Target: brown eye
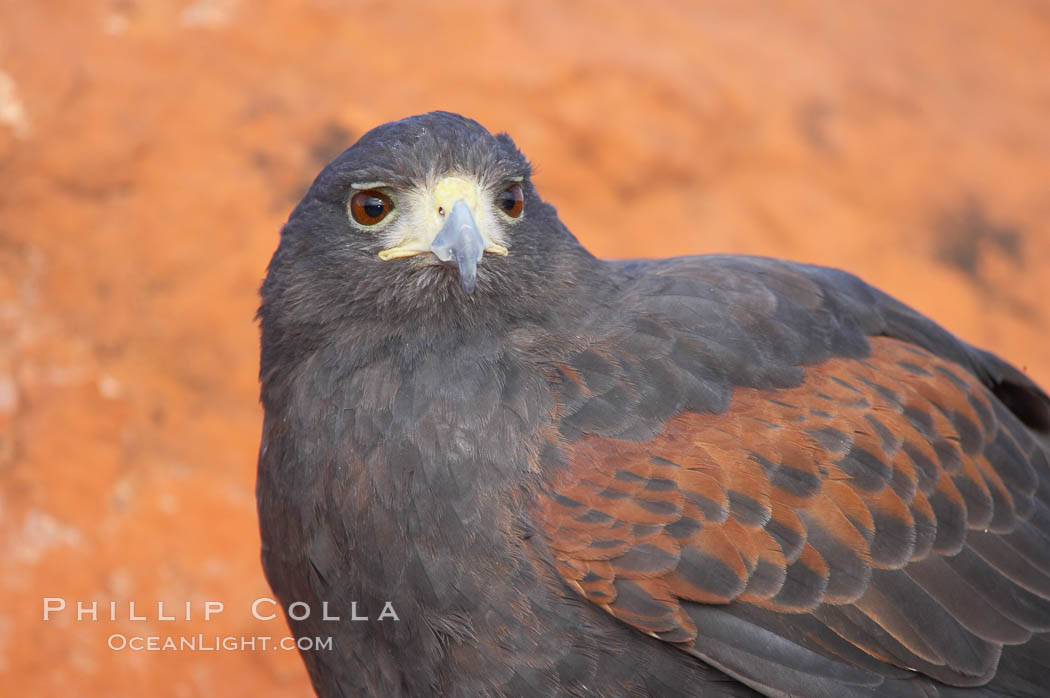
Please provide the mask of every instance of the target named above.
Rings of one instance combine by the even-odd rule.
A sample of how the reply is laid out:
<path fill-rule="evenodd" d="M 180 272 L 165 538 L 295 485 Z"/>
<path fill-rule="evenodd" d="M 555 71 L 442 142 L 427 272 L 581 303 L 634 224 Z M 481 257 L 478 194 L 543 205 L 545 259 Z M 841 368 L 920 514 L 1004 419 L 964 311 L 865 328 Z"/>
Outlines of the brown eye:
<path fill-rule="evenodd" d="M 524 203 L 524 197 L 522 189 L 520 185 L 516 183 L 503 190 L 497 197 L 497 202 L 500 208 L 509 216 L 513 218 L 518 218 L 522 214 Z"/>
<path fill-rule="evenodd" d="M 355 221 L 362 225 L 370 226 L 379 223 L 393 210 L 393 204 L 389 197 L 377 190 L 368 190 L 355 193 L 350 201 L 350 212 Z"/>

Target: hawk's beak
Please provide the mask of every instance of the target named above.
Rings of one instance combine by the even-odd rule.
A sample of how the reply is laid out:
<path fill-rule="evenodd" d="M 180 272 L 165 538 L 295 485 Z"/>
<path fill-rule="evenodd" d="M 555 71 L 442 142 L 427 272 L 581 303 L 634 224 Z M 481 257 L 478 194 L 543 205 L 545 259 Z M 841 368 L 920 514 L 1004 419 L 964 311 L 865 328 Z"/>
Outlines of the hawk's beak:
<path fill-rule="evenodd" d="M 507 257 L 508 249 L 492 237 L 497 231 L 486 228 L 483 216 L 481 226 L 475 216 L 479 209 L 479 187 L 476 181 L 461 176 L 449 176 L 437 182 L 425 195 L 422 208 L 423 221 L 412 226 L 408 235 L 397 245 L 380 251 L 379 258 L 384 261 L 430 253 L 444 264 L 453 265 L 458 269 L 461 285 L 465 293 L 472 294 L 477 284 L 477 268 L 485 253 Z"/>
<path fill-rule="evenodd" d="M 457 199 L 453 205 L 445 223 L 430 246 L 430 250 L 440 261 L 457 266 L 459 274 L 461 286 L 468 295 L 472 294 L 476 286 L 477 276 L 477 266 L 484 254 L 486 245 L 469 208 L 463 199 Z"/>

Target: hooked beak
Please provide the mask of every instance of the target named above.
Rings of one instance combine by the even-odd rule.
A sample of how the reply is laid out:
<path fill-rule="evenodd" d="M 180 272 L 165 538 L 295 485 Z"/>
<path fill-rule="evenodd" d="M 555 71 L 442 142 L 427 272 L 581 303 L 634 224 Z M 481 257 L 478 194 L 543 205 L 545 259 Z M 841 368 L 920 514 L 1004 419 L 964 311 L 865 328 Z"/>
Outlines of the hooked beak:
<path fill-rule="evenodd" d="M 468 295 L 472 294 L 476 286 L 477 276 L 477 266 L 484 254 L 486 245 L 469 208 L 463 199 L 458 199 L 453 205 L 446 222 L 430 246 L 430 251 L 441 261 L 454 266 L 458 269 L 461 286 Z"/>
<path fill-rule="evenodd" d="M 457 267 L 462 288 L 466 294 L 471 295 L 476 288 L 478 264 L 486 253 L 502 256 L 508 256 L 508 249 L 492 237 L 495 231 L 486 229 L 483 220 L 481 226 L 475 217 L 480 197 L 477 182 L 461 176 L 450 176 L 439 181 L 428 194 L 423 209 L 425 217 L 421 223 L 413 226 L 408 235 L 395 246 L 379 251 L 379 258 L 384 261 L 430 253 L 444 264 Z"/>

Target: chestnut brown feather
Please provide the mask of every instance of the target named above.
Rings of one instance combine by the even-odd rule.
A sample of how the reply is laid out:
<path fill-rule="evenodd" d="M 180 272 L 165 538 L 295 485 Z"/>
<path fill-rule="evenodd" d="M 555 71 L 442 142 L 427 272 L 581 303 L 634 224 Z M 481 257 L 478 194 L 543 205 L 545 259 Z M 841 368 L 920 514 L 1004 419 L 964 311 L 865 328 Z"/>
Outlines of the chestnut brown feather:
<path fill-rule="evenodd" d="M 851 644 L 874 659 L 887 661 L 884 632 L 894 639 L 894 662 L 935 664 L 940 679 L 968 685 L 988 679 L 1001 645 L 1022 643 L 1045 625 L 1050 603 L 1050 549 L 1018 512 L 1030 510 L 1036 482 L 1020 442 L 1026 436 L 1015 419 L 1002 420 L 986 387 L 949 361 L 894 338 L 873 338 L 866 359 L 834 358 L 809 367 L 799 386 L 773 391 L 737 387 L 724 413 L 683 412 L 669 420 L 650 440 L 628 441 L 585 435 L 563 448 L 568 464 L 550 483 L 550 495 L 537 501 L 538 519 L 560 569 L 574 588 L 618 618 L 646 632 L 669 633 L 691 603 L 751 605 L 783 613 L 804 614 L 822 625 L 826 607 L 855 608 L 882 632 L 872 637 L 872 628 L 848 632 Z M 674 642 L 693 649 L 704 630 L 687 623 L 678 627 Z M 589 513 L 581 518 L 561 502 L 565 497 Z M 625 523 L 651 525 L 640 538 Z M 608 596 L 626 588 L 631 592 L 623 604 Z M 559 367 L 566 377 L 581 375 L 577 367 Z M 843 635 L 844 616 L 837 616 L 836 633 Z M 595 541 L 581 550 L 580 539 Z"/>

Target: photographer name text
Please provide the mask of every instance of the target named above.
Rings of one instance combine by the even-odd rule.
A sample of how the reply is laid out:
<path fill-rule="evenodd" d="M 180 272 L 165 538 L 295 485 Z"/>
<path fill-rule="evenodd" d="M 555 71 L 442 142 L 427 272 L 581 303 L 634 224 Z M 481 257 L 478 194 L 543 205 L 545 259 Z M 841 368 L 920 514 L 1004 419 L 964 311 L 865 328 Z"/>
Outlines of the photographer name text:
<path fill-rule="evenodd" d="M 225 612 L 226 605 L 219 600 L 189 601 L 178 603 L 160 601 L 149 603 L 85 600 L 68 601 L 62 597 L 43 597 L 43 618 L 45 622 L 60 617 L 67 617 L 86 622 L 113 621 L 187 621 L 200 620 L 209 621 Z M 399 617 L 391 601 L 386 601 L 379 610 L 365 608 L 355 601 L 343 607 L 324 601 L 319 606 L 298 601 L 289 603 L 285 611 L 291 620 L 300 621 L 313 617 L 325 622 L 398 621 Z M 253 600 L 248 609 L 252 617 L 261 621 L 269 621 L 278 618 L 279 603 L 270 597 L 261 597 Z"/>

